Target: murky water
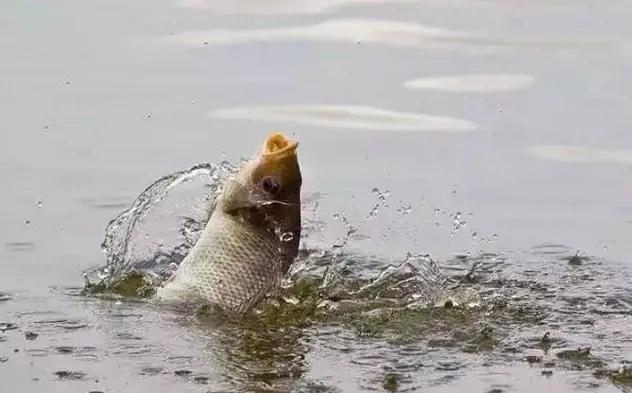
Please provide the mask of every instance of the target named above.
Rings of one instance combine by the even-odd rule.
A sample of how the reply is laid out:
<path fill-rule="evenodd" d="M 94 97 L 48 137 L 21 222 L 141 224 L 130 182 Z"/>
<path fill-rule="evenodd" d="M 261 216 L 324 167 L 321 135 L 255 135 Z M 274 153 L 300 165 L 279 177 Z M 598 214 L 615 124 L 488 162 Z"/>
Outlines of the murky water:
<path fill-rule="evenodd" d="M 630 276 L 632 217 L 632 137 L 628 131 L 632 118 L 630 1 L 419 1 L 339 0 L 300 2 L 156 1 L 66 1 L 55 3 L 9 1 L 0 5 L 0 138 L 0 168 L 4 192 L 0 194 L 0 377 L 9 391 L 35 392 L 140 391 L 350 391 L 610 392 L 630 390 L 632 351 Z M 281 129 L 299 139 L 305 191 L 305 234 L 300 257 L 280 292 L 270 297 L 257 313 L 241 318 L 210 311 L 161 308 L 134 296 L 83 295 L 84 273 L 114 258 L 166 276 L 193 240 L 208 211 L 214 172 L 207 166 L 165 178 L 165 187 L 180 175 L 187 179 L 161 193 L 161 201 L 139 201 L 143 225 L 124 226 L 105 245 L 127 245 L 105 255 L 101 249 L 107 223 L 131 206 L 144 188 L 166 175 L 202 162 L 234 162 L 251 152 L 271 129 Z"/>

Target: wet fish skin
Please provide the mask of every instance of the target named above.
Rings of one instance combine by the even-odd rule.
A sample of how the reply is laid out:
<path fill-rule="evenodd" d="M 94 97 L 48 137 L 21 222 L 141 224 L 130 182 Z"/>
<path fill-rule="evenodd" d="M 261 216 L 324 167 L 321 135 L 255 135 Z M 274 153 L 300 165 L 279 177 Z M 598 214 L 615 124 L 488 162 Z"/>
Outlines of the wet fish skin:
<path fill-rule="evenodd" d="M 256 158 L 248 162 L 233 176 L 224 183 L 222 191 L 217 199 L 215 208 L 199 240 L 182 262 L 174 275 L 157 293 L 157 300 L 171 302 L 191 302 L 198 301 L 209 302 L 229 311 L 244 312 L 252 308 L 262 297 L 279 283 L 298 253 L 301 227 L 300 196 L 302 178 L 296 152 L 297 142 L 289 140 L 279 133 L 274 133 L 268 137 Z"/>

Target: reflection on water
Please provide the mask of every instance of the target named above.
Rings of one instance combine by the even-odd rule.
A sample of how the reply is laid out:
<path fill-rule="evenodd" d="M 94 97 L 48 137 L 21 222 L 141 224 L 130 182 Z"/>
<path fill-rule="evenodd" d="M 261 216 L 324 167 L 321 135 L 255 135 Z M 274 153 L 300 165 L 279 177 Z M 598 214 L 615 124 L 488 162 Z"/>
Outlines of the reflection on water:
<path fill-rule="evenodd" d="M 499 50 L 515 47 L 525 49 L 565 49 L 586 47 L 591 48 L 608 47 L 614 44 L 608 41 L 592 40 L 583 41 L 565 37 L 559 38 L 545 38 L 538 40 L 516 38 L 423 25 L 418 23 L 406 22 L 396 20 L 378 19 L 343 18 L 324 21 L 315 24 L 254 29 L 235 29 L 193 30 L 174 33 L 162 38 L 166 42 L 198 47 L 239 45 L 246 44 L 284 42 L 328 42 L 354 44 L 376 44 L 397 47 L 405 47 L 429 50 L 449 50 L 472 51 L 484 54 L 489 54 Z"/>
<path fill-rule="evenodd" d="M 234 45 L 252 43 L 275 42 L 305 42 L 309 41 L 324 42 L 340 42 L 354 44 L 361 44 L 365 43 L 395 46 L 429 48 L 448 48 L 453 44 L 467 42 L 472 36 L 468 33 L 453 31 L 449 29 L 425 26 L 420 24 L 388 20 L 372 19 L 335 19 L 310 25 L 256 29 L 192 31 L 181 32 L 166 37 L 165 41 L 194 46 L 217 45 Z"/>
<path fill-rule="evenodd" d="M 273 326 L 254 319 L 227 322 L 220 327 L 210 327 L 216 325 L 217 315 L 206 318 L 202 317 L 193 326 L 206 333 L 204 345 L 200 349 L 212 355 L 205 359 L 205 363 L 220 374 L 222 379 L 228 381 L 227 385 L 242 391 L 256 391 L 274 388 L 279 391 L 295 391 L 297 385 L 304 379 L 304 375 L 309 366 L 305 359 L 310 348 L 305 336 L 309 334 L 298 326 Z M 217 378 L 208 382 L 213 388 L 217 388 Z"/>
<path fill-rule="evenodd" d="M 415 90 L 435 90 L 456 93 L 483 93 L 504 92 L 518 90 L 529 89 L 535 82 L 534 76 L 523 74 L 473 74 L 471 75 L 463 75 L 432 77 L 428 77 L 413 79 L 405 82 L 405 87 Z"/>
<path fill-rule="evenodd" d="M 527 149 L 528 153 L 536 157 L 556 161 L 570 163 L 570 162 L 587 163 L 605 163 L 632 164 L 632 150 L 625 150 L 607 149 L 584 146 L 556 145 L 545 145 L 541 146 L 532 146 Z"/>
<path fill-rule="evenodd" d="M 476 125 L 469 121 L 448 117 L 435 116 L 419 113 L 401 112 L 366 106 L 351 106 L 314 105 L 310 106 L 271 106 L 219 109 L 211 112 L 210 117 L 230 119 L 244 119 L 277 123 L 283 123 L 287 122 L 325 127 L 396 131 L 432 131 L 455 132 L 472 130 L 476 129 Z"/>
<path fill-rule="evenodd" d="M 225 0 L 176 0 L 176 4 L 184 7 L 199 8 L 207 9 L 213 12 L 224 14 L 246 14 L 250 15 L 257 14 L 281 15 L 308 14 L 319 13 L 333 11 L 343 7 L 352 6 L 376 4 L 412 2 L 416 0 L 316 0 L 304 1 L 282 0 L 269 0 L 265 1 L 253 0 L 241 0 L 237 1 Z"/>

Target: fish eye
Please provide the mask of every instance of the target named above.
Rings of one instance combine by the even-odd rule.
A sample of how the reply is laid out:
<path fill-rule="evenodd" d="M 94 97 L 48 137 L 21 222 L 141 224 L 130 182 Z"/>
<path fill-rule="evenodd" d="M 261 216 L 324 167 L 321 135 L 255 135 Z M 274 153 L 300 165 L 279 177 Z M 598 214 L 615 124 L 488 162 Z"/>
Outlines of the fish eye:
<path fill-rule="evenodd" d="M 265 177 L 261 180 L 261 189 L 266 193 L 270 195 L 276 195 L 280 188 L 280 184 L 276 178 L 269 176 Z"/>

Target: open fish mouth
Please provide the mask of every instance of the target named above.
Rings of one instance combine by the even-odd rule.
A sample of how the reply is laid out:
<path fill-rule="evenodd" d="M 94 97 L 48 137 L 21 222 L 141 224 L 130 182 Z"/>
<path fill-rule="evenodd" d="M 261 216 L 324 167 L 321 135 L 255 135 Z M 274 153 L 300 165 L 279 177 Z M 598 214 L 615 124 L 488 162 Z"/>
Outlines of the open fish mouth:
<path fill-rule="evenodd" d="M 276 132 L 269 136 L 265 141 L 260 154 L 261 158 L 274 159 L 279 159 L 291 156 L 296 155 L 296 149 L 298 146 L 298 142 L 287 138 L 281 133 Z"/>

